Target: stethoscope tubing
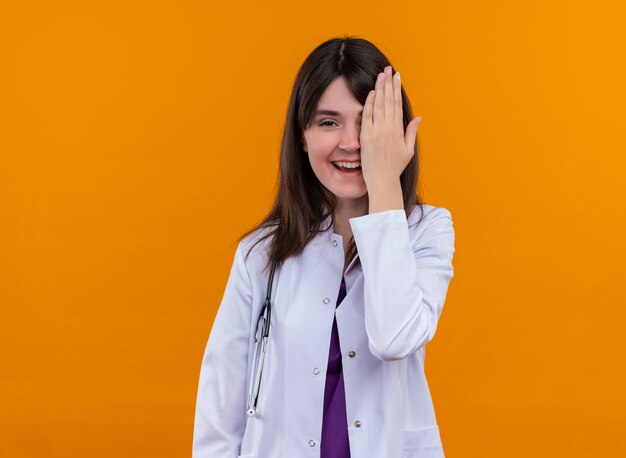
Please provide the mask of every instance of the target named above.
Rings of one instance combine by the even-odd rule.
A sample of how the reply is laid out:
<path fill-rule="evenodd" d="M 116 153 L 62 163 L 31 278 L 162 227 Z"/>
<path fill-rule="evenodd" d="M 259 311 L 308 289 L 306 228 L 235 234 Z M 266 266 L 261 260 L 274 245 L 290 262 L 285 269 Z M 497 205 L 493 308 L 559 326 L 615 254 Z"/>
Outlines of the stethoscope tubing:
<path fill-rule="evenodd" d="M 271 292 L 276 265 L 273 265 L 269 277 L 265 302 L 258 318 L 255 336 L 255 343 L 253 353 L 253 358 L 250 376 L 250 385 L 248 393 L 247 406 L 246 414 L 253 417 L 256 413 L 260 384 L 263 370 L 271 321 Z M 261 343 L 261 349 L 259 354 L 259 343 Z"/>

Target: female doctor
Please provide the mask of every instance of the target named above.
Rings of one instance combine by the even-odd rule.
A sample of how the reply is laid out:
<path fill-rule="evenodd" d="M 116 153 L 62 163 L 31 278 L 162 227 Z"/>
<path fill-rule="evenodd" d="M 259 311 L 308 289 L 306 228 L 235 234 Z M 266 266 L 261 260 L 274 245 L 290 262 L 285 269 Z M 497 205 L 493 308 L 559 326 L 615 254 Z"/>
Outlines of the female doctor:
<path fill-rule="evenodd" d="M 417 129 L 420 118 L 414 118 L 400 78 L 381 51 L 367 40 L 347 36 L 326 41 L 313 50 L 299 70 L 289 102 L 281 148 L 278 194 L 269 216 L 239 239 L 227 285 L 207 343 L 200 371 L 193 440 L 193 458 L 439 458 L 445 455 L 424 370 L 425 345 L 433 338 L 453 273 L 454 233 L 449 210 L 421 203 L 416 193 L 418 181 Z M 269 294 L 271 307 L 266 345 L 256 345 L 259 321 Z M 271 265 L 277 266 L 269 289 Z"/>

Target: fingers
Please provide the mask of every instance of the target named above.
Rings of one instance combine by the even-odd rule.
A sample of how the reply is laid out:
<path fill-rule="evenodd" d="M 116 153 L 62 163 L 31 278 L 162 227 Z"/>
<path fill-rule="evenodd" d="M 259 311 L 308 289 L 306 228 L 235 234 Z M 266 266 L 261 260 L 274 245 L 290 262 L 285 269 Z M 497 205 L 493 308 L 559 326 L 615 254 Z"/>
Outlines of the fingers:
<path fill-rule="evenodd" d="M 402 96 L 400 75 L 397 71 L 392 77 L 392 67 L 388 66 L 384 68 L 383 72 L 379 73 L 375 85 L 375 91 L 372 110 L 372 119 L 373 123 L 386 121 L 396 124 L 403 121 L 402 104 Z"/>
<path fill-rule="evenodd" d="M 373 123 L 375 124 L 383 122 L 385 118 L 384 95 L 384 81 L 385 77 L 384 73 L 379 73 L 376 81 L 375 88 L 375 97 L 374 101 L 373 114 Z"/>
<path fill-rule="evenodd" d="M 397 124 L 403 122 L 402 96 L 401 90 L 401 86 L 400 73 L 396 72 L 393 78 L 394 100 L 394 113 L 393 122 Z"/>
<path fill-rule="evenodd" d="M 387 66 L 384 70 L 385 77 L 384 80 L 384 116 L 387 121 L 392 121 L 394 118 L 394 91 L 392 74 L 392 70 L 391 66 Z"/>
<path fill-rule="evenodd" d="M 416 139 L 417 135 L 417 130 L 418 126 L 421 121 L 421 117 L 418 116 L 411 121 L 407 127 L 407 130 L 405 136 L 405 144 L 408 151 L 413 152 Z"/>
<path fill-rule="evenodd" d="M 371 90 L 368 94 L 363 109 L 361 124 L 366 126 L 371 127 L 373 123 L 373 106 L 375 95 L 375 91 Z"/>

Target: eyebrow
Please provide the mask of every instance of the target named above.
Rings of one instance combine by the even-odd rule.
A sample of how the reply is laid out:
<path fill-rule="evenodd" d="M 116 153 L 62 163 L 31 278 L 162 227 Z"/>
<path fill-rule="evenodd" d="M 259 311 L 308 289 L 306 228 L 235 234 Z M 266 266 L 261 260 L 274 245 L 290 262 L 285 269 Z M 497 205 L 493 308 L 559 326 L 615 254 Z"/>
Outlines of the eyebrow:
<path fill-rule="evenodd" d="M 341 116 L 341 113 L 337 111 L 331 110 L 317 110 L 314 112 L 314 116 L 324 115 L 333 116 Z M 362 110 L 360 110 L 357 114 L 362 115 Z"/>

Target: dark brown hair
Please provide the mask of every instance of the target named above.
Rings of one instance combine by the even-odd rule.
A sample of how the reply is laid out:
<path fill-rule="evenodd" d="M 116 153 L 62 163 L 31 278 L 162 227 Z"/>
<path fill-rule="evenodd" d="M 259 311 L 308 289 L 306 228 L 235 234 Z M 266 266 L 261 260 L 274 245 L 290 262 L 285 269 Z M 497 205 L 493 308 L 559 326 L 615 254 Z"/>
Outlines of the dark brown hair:
<path fill-rule="evenodd" d="M 303 148 L 302 140 L 303 130 L 308 127 L 319 100 L 330 83 L 340 76 L 345 77 L 347 85 L 357 100 L 363 105 L 370 90 L 374 89 L 376 78 L 390 63 L 384 54 L 374 45 L 365 39 L 347 36 L 343 38 L 333 38 L 321 44 L 312 51 L 300 68 L 293 86 L 287 111 L 280 152 L 278 190 L 272 209 L 264 219 L 240 237 L 239 241 L 261 228 L 271 228 L 248 250 L 247 257 L 256 244 L 269 237 L 273 237 L 269 246 L 265 272 L 273 264 L 279 266 L 289 257 L 299 255 L 318 232 L 328 231 L 330 227 L 319 229 L 321 222 L 330 215 L 332 225 L 337 198 L 322 185 L 312 170 L 308 157 Z M 418 141 L 415 142 L 415 153 L 400 177 L 404 206 L 407 218 L 415 205 L 422 206 L 417 190 L 419 170 Z M 402 87 L 403 124 L 405 129 L 413 117 L 408 97 Z M 356 244 L 351 236 L 346 259 L 352 259 L 356 252 Z"/>

